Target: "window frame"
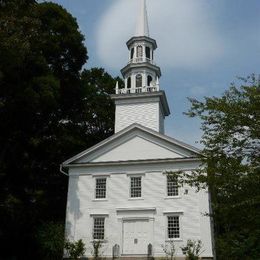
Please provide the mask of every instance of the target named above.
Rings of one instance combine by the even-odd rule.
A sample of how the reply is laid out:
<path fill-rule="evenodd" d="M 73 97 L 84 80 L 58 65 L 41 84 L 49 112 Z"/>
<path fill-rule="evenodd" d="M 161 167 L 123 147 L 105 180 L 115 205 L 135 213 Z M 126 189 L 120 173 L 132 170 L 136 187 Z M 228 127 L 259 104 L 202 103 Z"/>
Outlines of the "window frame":
<path fill-rule="evenodd" d="M 142 189 L 143 189 L 142 185 L 143 187 L 142 182 L 142 176 L 138 175 L 136 176 L 130 176 L 129 180 L 130 178 L 129 193 L 129 198 L 132 199 L 142 199 L 143 192 Z M 135 177 L 136 179 L 139 178 L 140 180 L 140 196 L 132 196 L 132 179 L 134 179 Z"/>
<path fill-rule="evenodd" d="M 176 212 L 166 212 L 164 213 L 165 217 L 165 241 L 183 241 L 183 236 L 182 238 L 183 231 L 182 220 L 183 216 L 183 212 L 182 211 L 178 212 L 180 211 Z M 168 217 L 178 217 L 179 221 L 179 237 L 177 238 L 169 238 L 168 225 Z"/>
<path fill-rule="evenodd" d="M 104 241 L 105 239 L 106 222 L 106 217 L 101 215 L 102 216 L 97 215 L 95 216 L 93 216 L 92 225 L 92 238 L 95 242 L 95 240 L 97 241 L 101 240 L 99 241 Z M 103 238 L 95 238 L 95 220 L 97 220 L 98 219 L 102 219 L 103 221 Z"/>
<path fill-rule="evenodd" d="M 169 195 L 169 182 L 168 178 L 172 177 L 171 175 L 167 174 L 166 175 L 166 197 L 169 198 L 176 198 L 180 197 L 180 190 L 178 186 L 178 177 L 176 177 L 177 181 L 176 179 L 177 185 L 176 185 L 177 187 L 177 194 L 175 195 Z"/>
<path fill-rule="evenodd" d="M 101 177 L 95 177 L 95 183 L 94 196 L 94 200 L 106 200 L 107 198 L 107 182 L 108 178 L 104 176 L 99 176 Z M 97 197 L 97 181 L 102 179 L 105 179 L 105 197 Z"/>

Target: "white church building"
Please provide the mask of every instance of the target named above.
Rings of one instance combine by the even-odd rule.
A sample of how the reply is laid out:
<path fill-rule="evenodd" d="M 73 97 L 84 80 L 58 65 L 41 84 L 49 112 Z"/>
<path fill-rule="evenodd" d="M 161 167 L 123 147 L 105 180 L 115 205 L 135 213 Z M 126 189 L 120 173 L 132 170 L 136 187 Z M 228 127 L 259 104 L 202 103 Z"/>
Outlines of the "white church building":
<path fill-rule="evenodd" d="M 157 47 L 156 41 L 149 36 L 148 24 L 145 0 L 141 0 L 141 11 L 136 33 L 127 43 L 129 51 L 129 60 L 126 66 L 121 70 L 126 86 L 120 90 L 117 85 L 115 94 L 111 96 L 115 103 L 115 134 L 105 140 L 62 163 L 60 171 L 67 171 L 69 178 L 66 218 L 66 235 L 69 240 L 74 241 L 82 239 L 87 246 L 86 257 L 91 257 L 91 248 L 94 240 L 102 241 L 102 249 L 103 255 L 107 260 L 117 256 L 121 259 L 144 259 L 148 254 L 156 259 L 165 256 L 163 249 L 170 241 L 174 241 L 177 259 L 186 259 L 180 247 L 186 245 L 188 239 L 195 240 L 201 240 L 203 245 L 202 254 L 203 259 L 213 259 L 213 239 L 210 218 L 204 214 L 209 212 L 210 207 L 209 194 L 205 191 L 196 192 L 191 186 L 178 187 L 176 178 L 169 176 L 167 172 L 191 171 L 198 168 L 201 164 L 198 149 L 164 134 L 164 120 L 170 113 L 165 92 L 160 89 L 159 79 L 161 75 L 160 68 L 154 63 L 154 52 Z"/>

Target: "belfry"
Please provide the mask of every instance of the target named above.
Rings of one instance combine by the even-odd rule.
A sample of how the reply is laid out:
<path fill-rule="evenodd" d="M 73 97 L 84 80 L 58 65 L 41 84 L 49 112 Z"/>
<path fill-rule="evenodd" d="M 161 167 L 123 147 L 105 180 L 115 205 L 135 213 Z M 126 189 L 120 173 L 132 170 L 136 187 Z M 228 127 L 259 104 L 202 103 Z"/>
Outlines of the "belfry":
<path fill-rule="evenodd" d="M 136 34 L 128 40 L 126 44 L 129 50 L 129 59 L 127 64 L 121 71 L 124 79 L 125 85 L 124 89 L 120 89 L 116 85 L 116 94 L 111 96 L 115 101 L 116 108 L 115 129 L 115 133 L 130 125 L 136 123 L 143 125 L 161 133 L 164 133 L 164 118 L 170 114 L 165 92 L 160 89 L 159 79 L 161 76 L 161 69 L 155 64 L 154 57 L 154 53 L 157 47 L 156 41 L 149 36 L 149 31 L 146 4 L 145 0 L 141 0 L 141 4 L 140 13 L 136 29 Z"/>

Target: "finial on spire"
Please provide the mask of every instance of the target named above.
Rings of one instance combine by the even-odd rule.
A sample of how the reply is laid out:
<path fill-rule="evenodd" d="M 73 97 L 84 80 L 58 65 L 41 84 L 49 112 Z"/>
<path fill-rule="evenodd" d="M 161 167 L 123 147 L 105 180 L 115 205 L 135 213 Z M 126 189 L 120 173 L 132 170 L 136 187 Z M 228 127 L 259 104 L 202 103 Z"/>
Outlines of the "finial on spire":
<path fill-rule="evenodd" d="M 141 0 L 141 4 L 140 13 L 138 20 L 138 21 L 136 29 L 136 35 L 134 36 L 145 36 L 149 37 L 149 32 L 148 19 L 146 5 L 146 0 Z"/>

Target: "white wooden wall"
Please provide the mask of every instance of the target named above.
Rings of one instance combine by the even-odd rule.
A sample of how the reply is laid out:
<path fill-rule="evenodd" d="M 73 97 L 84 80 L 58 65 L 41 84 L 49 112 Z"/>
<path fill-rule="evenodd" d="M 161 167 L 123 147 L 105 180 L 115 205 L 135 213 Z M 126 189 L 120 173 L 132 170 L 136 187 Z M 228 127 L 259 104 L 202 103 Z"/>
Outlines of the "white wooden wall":
<path fill-rule="evenodd" d="M 149 103 L 145 103 L 125 104 L 118 104 L 116 105 L 115 128 L 115 132 L 117 132 L 121 130 L 134 123 L 137 123 L 152 129 L 156 131 L 160 132 L 162 123 L 164 122 L 160 119 L 159 102 L 153 102 Z"/>
<path fill-rule="evenodd" d="M 91 245 L 93 220 L 92 215 L 106 214 L 105 226 L 105 237 L 107 241 L 104 245 L 104 256 L 111 256 L 113 245 L 118 244 L 122 247 L 122 216 L 130 215 L 133 216 L 142 214 L 155 219 L 152 223 L 154 230 L 154 241 L 152 241 L 155 256 L 164 256 L 161 245 L 165 244 L 167 227 L 165 211 L 177 212 L 181 212 L 181 240 L 176 241 L 176 247 L 184 245 L 188 239 L 201 239 L 203 243 L 203 247 L 204 251 L 203 256 L 212 256 L 210 224 L 209 218 L 201 214 L 209 211 L 208 194 L 204 192 L 196 193 L 191 187 L 185 187 L 180 189 L 180 197 L 169 199 L 166 195 L 166 177 L 162 169 L 170 170 L 185 169 L 199 166 L 192 163 L 190 165 L 186 164 L 146 166 L 130 166 L 118 167 L 75 168 L 70 170 L 66 225 L 67 236 L 73 240 L 83 239 L 86 244 L 88 249 L 86 255 L 91 255 Z M 130 180 L 128 174 L 142 174 L 142 199 L 133 199 L 129 198 L 129 192 Z M 95 190 L 95 176 L 102 176 L 107 175 L 107 199 L 98 201 L 94 199 Z M 120 208 L 137 208 L 155 208 L 157 211 L 129 212 L 125 212 L 121 213 L 116 210 Z M 184 194 L 184 189 L 188 189 L 188 194 Z M 182 255 L 179 248 L 177 254 Z"/>

